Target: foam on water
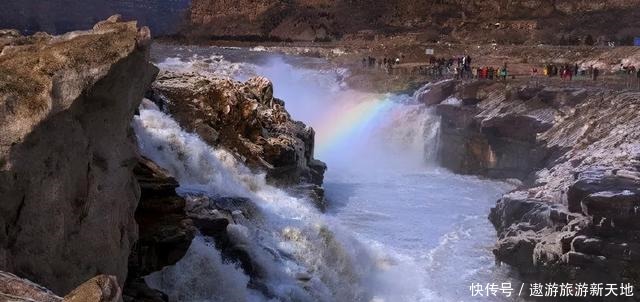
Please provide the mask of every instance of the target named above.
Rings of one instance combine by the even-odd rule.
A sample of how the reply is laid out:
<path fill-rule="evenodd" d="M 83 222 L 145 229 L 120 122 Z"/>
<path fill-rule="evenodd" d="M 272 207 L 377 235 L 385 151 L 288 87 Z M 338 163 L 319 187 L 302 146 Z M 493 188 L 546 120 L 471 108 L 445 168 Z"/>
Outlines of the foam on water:
<path fill-rule="evenodd" d="M 310 201 L 292 197 L 283 191 L 266 184 L 264 175 L 254 174 L 224 150 L 216 150 L 207 145 L 197 136 L 183 131 L 173 119 L 147 103 L 140 108 L 140 115 L 134 119 L 133 125 L 143 154 L 169 171 L 180 182 L 179 193 L 183 195 L 202 194 L 213 197 L 228 196 L 240 196 L 250 198 L 261 211 L 261 216 L 254 219 L 245 219 L 241 225 L 232 226 L 227 230 L 234 244 L 245 246 L 252 259 L 264 270 L 264 280 L 268 293 L 283 301 L 367 301 L 371 296 L 367 280 L 380 270 L 373 254 L 369 249 L 340 228 L 339 224 L 320 214 Z M 230 265 L 220 267 L 219 254 L 213 246 L 205 244 L 200 239 L 193 243 L 188 254 L 176 266 L 152 275 L 146 279 L 152 287 L 171 292 L 177 301 L 217 301 L 219 292 L 213 290 L 186 295 L 179 292 L 189 286 L 199 289 L 207 287 L 211 280 L 219 280 L 229 273 L 231 289 L 242 287 L 248 277 L 243 278 L 244 273 Z M 250 295 L 245 285 L 245 294 L 230 293 L 229 299 L 238 299 L 244 297 L 255 297 L 255 291 Z M 310 282 L 300 282 L 295 278 L 300 274 L 312 276 Z M 204 266 L 202 270 L 196 268 L 205 262 L 211 262 L 211 267 Z M 192 276 L 181 276 L 187 271 L 191 271 Z"/>
<path fill-rule="evenodd" d="M 151 106 L 143 107 L 133 123 L 143 153 L 172 173 L 180 183 L 180 195 L 201 194 L 212 196 L 241 196 L 249 198 L 261 211 L 260 217 L 246 220 L 228 230 L 235 243 L 247 246 L 251 256 L 266 270 L 264 281 L 267 290 L 256 290 L 245 273 L 234 264 L 221 262 L 220 254 L 203 237 L 195 241 L 186 257 L 175 266 L 146 278 L 152 286 L 169 292 L 175 301 L 246 301 L 271 299 L 287 301 L 471 301 L 468 289 L 471 282 L 510 282 L 507 270 L 495 266 L 490 250 L 496 236 L 486 217 L 490 208 L 502 192 L 511 189 L 507 184 L 451 174 L 438 168 L 434 160 L 440 122 L 430 109 L 418 103 L 415 96 L 359 92 L 349 89 L 342 81 L 346 71 L 320 65 L 316 59 L 291 58 L 262 51 L 199 48 L 178 50 L 161 58 L 161 68 L 205 72 L 246 80 L 249 75 L 263 75 L 274 81 L 274 95 L 286 101 L 286 107 L 293 117 L 313 126 L 316 131 L 316 156 L 328 163 L 325 186 L 330 205 L 328 213 L 322 214 L 315 209 L 310 201 L 293 197 L 281 190 L 266 184 L 264 175 L 254 174 L 227 152 L 209 147 L 196 136 L 185 132 L 170 117 Z M 228 292 L 200 289 L 228 275 Z M 191 295 L 180 294 L 188 286 L 204 292 Z M 216 54 L 217 61 L 202 65 L 203 58 Z M 312 276 L 309 282 L 297 281 L 299 274 Z M 197 270 L 205 262 L 212 266 Z"/>

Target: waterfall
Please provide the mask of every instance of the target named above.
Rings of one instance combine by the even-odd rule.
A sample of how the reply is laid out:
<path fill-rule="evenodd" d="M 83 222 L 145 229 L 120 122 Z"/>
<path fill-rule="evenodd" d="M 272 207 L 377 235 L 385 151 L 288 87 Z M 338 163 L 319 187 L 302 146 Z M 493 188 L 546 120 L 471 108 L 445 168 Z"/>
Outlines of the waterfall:
<path fill-rule="evenodd" d="M 147 277 L 147 282 L 154 288 L 170 293 L 173 301 L 247 301 L 259 298 L 263 295 L 277 298 L 283 301 L 347 301 L 369 301 L 366 278 L 379 270 L 370 251 L 338 226 L 316 210 L 310 201 L 293 197 L 281 190 L 266 184 L 264 175 L 254 174 L 226 151 L 210 147 L 197 136 L 186 132 L 169 116 L 150 105 L 140 107 L 140 115 L 134 118 L 133 125 L 142 153 L 170 172 L 181 183 L 178 192 L 185 197 L 202 196 L 214 198 L 227 196 L 248 198 L 259 211 L 259 219 L 241 219 L 242 223 L 230 225 L 227 230 L 234 243 L 244 247 L 253 260 L 264 270 L 262 293 L 248 288 L 248 276 L 235 264 L 222 262 L 219 251 L 205 238 L 199 238 L 194 241 L 187 254 L 178 264 Z"/>
<path fill-rule="evenodd" d="M 274 96 L 285 100 L 287 109 L 294 119 L 302 120 L 316 130 L 316 157 L 328 163 L 329 169 L 324 178 L 329 207 L 327 213 L 320 213 L 311 201 L 291 196 L 286 191 L 266 184 L 265 175 L 253 173 L 227 151 L 209 146 L 196 135 L 186 132 L 168 115 L 149 102 L 144 102 L 133 124 L 142 153 L 170 172 L 180 183 L 178 193 L 186 198 L 188 205 L 204 198 L 242 197 L 250 203 L 246 211 L 232 213 L 235 224 L 228 225 L 226 232 L 235 246 L 241 247 L 257 268 L 251 271 L 225 257 L 224 252 L 207 236 L 197 236 L 186 256 L 175 265 L 146 277 L 148 285 L 169 294 L 171 301 L 352 301 L 377 302 L 406 301 L 464 301 L 469 282 L 495 279 L 493 259 L 488 246 L 493 243 L 493 229 L 486 220 L 486 214 L 498 196 L 508 188 L 492 182 L 453 175 L 438 168 L 435 162 L 440 121 L 434 110 L 419 102 L 418 94 L 379 94 L 351 90 L 342 81 L 345 70 L 321 67 L 316 60 L 303 59 L 303 65 L 292 64 L 293 59 L 258 51 L 195 48 L 179 52 L 178 59 L 161 58 L 163 68 L 203 72 L 242 80 L 253 74 L 266 76 L 274 82 Z M 426 85 L 419 90 L 424 92 L 431 88 Z"/>

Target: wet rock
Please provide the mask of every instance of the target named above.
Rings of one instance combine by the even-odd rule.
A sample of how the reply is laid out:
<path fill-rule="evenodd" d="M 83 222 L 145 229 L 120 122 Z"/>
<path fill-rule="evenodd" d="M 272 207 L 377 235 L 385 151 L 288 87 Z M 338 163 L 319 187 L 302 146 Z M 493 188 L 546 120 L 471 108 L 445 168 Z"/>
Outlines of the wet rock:
<path fill-rule="evenodd" d="M 125 280 L 129 253 L 138 236 L 134 213 L 141 192 L 133 175 L 137 152 L 130 125 L 134 113 L 158 69 L 149 63 L 147 50 L 136 46 L 138 31 L 135 22 L 113 22 L 104 26 L 98 31 L 93 30 L 70 33 L 62 36 L 36 35 L 17 39 L 4 49 L 0 61 L 0 187 L 1 204 L 0 211 L 0 268 L 37 282 L 60 294 L 66 293 L 99 272 L 116 276 L 120 282 Z"/>
<path fill-rule="evenodd" d="M 215 218 L 209 219 L 197 218 L 193 218 L 194 224 L 200 231 L 203 235 L 207 236 L 214 237 L 218 236 L 226 231 L 226 229 L 229 224 L 229 220 L 225 218 Z"/>
<path fill-rule="evenodd" d="M 232 213 L 238 211 L 248 218 L 258 218 L 260 212 L 256 205 L 248 198 L 234 197 L 224 197 L 220 198 L 215 198 L 210 200 L 210 205 L 217 209 L 226 211 Z"/>
<path fill-rule="evenodd" d="M 494 105 L 485 104 L 491 97 L 477 104 L 484 111 L 478 111 L 475 119 L 497 116 L 506 116 L 528 112 L 522 100 L 541 108 L 559 110 L 553 119 L 541 119 L 552 125 L 540 128 L 528 126 L 526 131 L 538 132 L 533 142 L 544 154 L 541 164 L 544 168 L 537 171 L 516 191 L 505 194 L 491 211 L 489 218 L 498 232 L 499 239 L 494 252 L 498 260 L 513 265 L 530 281 L 628 283 L 638 286 L 640 243 L 638 213 L 640 206 L 640 174 L 638 162 L 640 155 L 640 118 L 628 112 L 628 108 L 640 107 L 639 93 L 616 93 L 600 90 L 582 90 L 546 87 L 520 91 L 518 96 L 506 96 L 498 111 L 485 112 Z M 512 137 L 525 139 L 521 134 Z"/>
<path fill-rule="evenodd" d="M 533 257 L 532 257 L 534 249 L 537 243 L 537 239 L 534 232 L 529 232 L 525 233 L 522 233 L 517 236 L 510 236 L 499 240 L 493 252 L 497 259 L 510 265 L 515 266 L 525 271 L 531 271 L 533 266 Z"/>
<path fill-rule="evenodd" d="M 193 221 L 188 216 L 185 208 L 186 204 L 184 199 L 176 194 L 175 189 L 177 185 L 177 181 L 164 170 L 148 159 L 141 157 L 134 171 L 141 188 L 141 198 L 135 214 L 135 218 L 139 229 L 139 239 L 132 250 L 129 260 L 128 283 L 136 280 L 141 277 L 160 270 L 166 266 L 174 264 L 185 255 L 195 235 L 196 229 L 193 225 Z M 128 285 L 125 289 L 132 288 Z"/>
<path fill-rule="evenodd" d="M 163 169 L 152 161 L 144 157 L 140 157 L 138 165 L 133 169 L 141 189 L 142 193 L 148 196 L 156 195 L 160 196 L 175 195 L 175 189 L 180 185 L 174 178 L 169 175 L 167 171 Z M 147 206 L 147 204 L 140 204 L 139 207 Z"/>
<path fill-rule="evenodd" d="M 163 72 L 154 83 L 153 88 L 156 99 L 169 100 L 166 107 L 183 127 L 198 134 L 210 145 L 225 148 L 234 153 L 250 167 L 256 170 L 266 172 L 269 181 L 277 184 L 286 185 L 305 183 L 321 184 L 326 165 L 313 158 L 315 131 L 302 123 L 292 120 L 284 106 L 284 102 L 273 97 L 273 87 L 270 81 L 261 77 L 252 78 L 245 83 L 241 83 L 226 79 L 220 79 L 198 74 Z"/>
<path fill-rule="evenodd" d="M 127 282 L 125 287 L 123 291 L 123 302 L 168 302 L 169 300 L 167 295 L 157 290 L 151 289 L 146 283 L 144 279 L 138 277 L 138 279 Z"/>

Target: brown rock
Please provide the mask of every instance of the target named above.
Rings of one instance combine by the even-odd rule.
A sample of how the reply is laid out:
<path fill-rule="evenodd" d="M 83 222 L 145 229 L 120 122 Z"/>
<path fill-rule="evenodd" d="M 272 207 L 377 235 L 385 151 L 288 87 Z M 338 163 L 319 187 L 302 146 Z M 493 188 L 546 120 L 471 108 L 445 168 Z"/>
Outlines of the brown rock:
<path fill-rule="evenodd" d="M 115 276 L 99 275 L 84 283 L 65 296 L 63 301 L 68 302 L 119 302 L 122 297 L 122 292 Z"/>
<path fill-rule="evenodd" d="M 447 80 L 447 81 L 440 82 L 430 86 L 428 90 L 423 92 L 419 92 L 417 96 L 417 100 L 424 104 L 430 106 L 439 104 L 443 101 L 449 97 L 453 95 L 454 90 L 456 86 L 456 81 Z"/>
<path fill-rule="evenodd" d="M 253 40 L 260 39 L 285 39 L 311 41 L 320 41 L 357 36 L 362 36 L 373 40 L 378 33 L 382 35 L 394 32 L 424 32 L 428 30 L 435 32 L 433 40 L 437 40 L 445 34 L 447 39 L 485 43 L 497 42 L 506 44 L 530 42 L 558 43 L 560 36 L 583 37 L 590 33 L 593 37 L 614 34 L 625 29 L 638 27 L 636 7 L 640 3 L 636 0 L 624 0 L 590 1 L 586 0 L 566 1 L 539 0 L 493 1 L 488 0 L 471 2 L 426 0 L 422 1 L 390 0 L 373 5 L 366 1 L 329 1 L 307 0 L 295 1 L 239 0 L 230 6 L 225 2 L 210 0 L 193 0 L 191 4 L 188 23 L 182 33 L 194 37 L 208 38 L 215 37 Z M 584 26 L 584 20 L 589 20 L 591 26 Z"/>
<path fill-rule="evenodd" d="M 0 301 L 27 302 L 27 301 L 50 302 L 58 302 L 62 301 L 62 298 L 57 296 L 49 290 L 26 279 L 23 279 L 9 273 L 0 271 Z"/>
<path fill-rule="evenodd" d="M 153 272 L 161 270 L 163 267 L 174 264 L 184 256 L 194 238 L 196 230 L 186 212 L 184 198 L 177 195 L 175 189 L 178 185 L 177 181 L 164 170 L 148 159 L 142 157 L 134 171 L 141 188 L 141 194 L 140 201 L 135 213 L 135 219 L 138 224 L 139 238 L 135 245 L 129 258 L 127 283 L 134 282 L 140 278 Z M 124 290 L 139 288 L 128 284 Z"/>
<path fill-rule="evenodd" d="M 544 154 L 543 168 L 530 175 L 531 179 L 517 191 L 509 193 L 499 200 L 489 217 L 498 232 L 499 239 L 495 251 L 497 259 L 511 264 L 535 280 L 550 280 L 554 282 L 629 282 L 638 287 L 637 276 L 640 272 L 638 261 L 640 253 L 640 225 L 637 220 L 640 210 L 640 148 L 640 118 L 628 109 L 640 107 L 639 93 L 622 93 L 603 90 L 584 90 L 547 87 L 540 89 L 523 89 L 498 103 L 491 103 L 495 97 L 490 97 L 476 104 L 481 110 L 472 119 L 482 119 L 482 127 L 501 128 L 499 118 L 524 114 L 533 115 L 527 108 L 533 105 L 536 115 L 549 109 L 562 111 L 546 122 L 551 126 L 537 127 L 532 124 L 514 132 L 504 128 L 483 135 L 508 135 L 512 139 L 524 139 L 527 133 L 538 133 L 535 140 L 529 139 Z M 522 127 L 522 123 L 511 123 L 517 127 Z M 533 259 L 533 265 L 523 259 Z M 492 143 L 491 148 L 495 148 L 495 137 Z"/>
<path fill-rule="evenodd" d="M 125 280 L 129 253 L 137 237 L 137 228 L 134 215 L 140 192 L 132 171 L 136 162 L 136 147 L 131 135 L 130 122 L 144 93 L 158 70 L 148 62 L 148 54 L 136 48 L 137 30 L 134 23 L 103 24 L 105 30 L 78 32 L 42 41 L 33 39 L 33 47 L 25 47 L 0 57 L 0 208 L 0 268 L 28 278 L 46 286 L 57 293 L 66 293 L 98 272 L 114 275 L 121 281 Z"/>
<path fill-rule="evenodd" d="M 153 85 L 155 93 L 171 100 L 167 107 L 180 124 L 188 130 L 196 132 L 210 145 L 223 147 L 241 157 L 249 167 L 261 171 L 265 171 L 269 180 L 276 183 L 289 185 L 303 182 L 321 184 L 326 166 L 321 162 L 313 158 L 314 140 L 315 131 L 304 124 L 293 120 L 284 107 L 284 102 L 273 97 L 273 87 L 270 81 L 262 77 L 253 78 L 243 83 L 196 74 L 184 74 L 169 72 L 163 72 Z"/>

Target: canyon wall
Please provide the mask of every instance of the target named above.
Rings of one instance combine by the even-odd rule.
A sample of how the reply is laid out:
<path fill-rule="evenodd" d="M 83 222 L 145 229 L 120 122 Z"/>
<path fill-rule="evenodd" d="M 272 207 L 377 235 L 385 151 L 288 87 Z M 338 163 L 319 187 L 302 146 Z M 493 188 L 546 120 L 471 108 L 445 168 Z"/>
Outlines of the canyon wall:
<path fill-rule="evenodd" d="M 565 40 L 583 38 L 588 34 L 597 40 L 601 35 L 606 39 L 621 39 L 640 34 L 639 12 L 635 8 L 640 4 L 639 0 L 577 1 L 556 1 L 548 0 L 526 1 L 461 1 L 457 0 L 383 1 L 306 0 L 288 1 L 241 0 L 236 1 L 192 0 L 189 18 L 189 27 L 183 32 L 189 36 L 210 38 L 277 39 L 303 40 L 307 41 L 348 38 L 362 31 L 365 35 L 410 32 L 421 32 L 424 40 L 448 40 L 474 42 L 489 42 L 512 43 L 535 42 L 556 43 L 565 36 Z"/>
<path fill-rule="evenodd" d="M 481 81 L 469 84 L 458 84 L 454 97 L 437 105 L 437 111 L 443 118 L 439 155 L 443 165 L 457 172 L 503 178 L 519 178 L 524 182 L 519 188 L 504 195 L 492 210 L 489 217 L 499 234 L 494 253 L 497 259 L 516 268 L 526 280 L 533 282 L 580 282 L 629 283 L 640 286 L 638 259 L 640 252 L 638 219 L 640 214 L 640 150 L 639 121 L 635 108 L 639 107 L 640 93 L 628 91 L 617 92 L 599 88 L 574 88 L 561 85 L 508 84 L 489 81 Z"/>
<path fill-rule="evenodd" d="M 132 171 L 138 162 L 137 147 L 129 124 L 147 88 L 158 71 L 148 60 L 149 28 L 138 29 L 135 22 L 122 22 L 115 16 L 95 25 L 93 30 L 54 36 L 45 34 L 23 37 L 16 32 L 6 32 L 0 40 L 0 160 L 0 268 L 46 286 L 59 295 L 64 295 L 83 282 L 99 274 L 114 275 L 122 285 L 127 274 L 128 256 L 139 234 L 134 214 L 140 195 L 140 189 Z"/>
<path fill-rule="evenodd" d="M 444 41 L 478 43 L 522 43 L 573 44 L 583 42 L 589 34 L 594 42 L 616 41 L 630 43 L 633 36 L 640 36 L 640 11 L 635 8 L 640 4 L 640 0 L 574 1 L 561 1 L 543 0 L 493 1 L 425 0 L 413 1 L 395 0 L 391 1 L 299 0 L 294 1 L 238 0 L 234 1 L 202 0 L 121 0 L 117 1 L 95 0 L 86 1 L 66 0 L 45 1 L 29 0 L 8 0 L 0 4 L 0 28 L 13 28 L 32 33 L 38 31 L 56 33 L 89 28 L 92 24 L 113 14 L 121 14 L 127 19 L 136 19 L 143 25 L 149 25 L 156 36 L 178 33 L 195 40 L 206 39 L 280 40 L 323 41 L 355 37 L 371 39 L 378 34 L 418 33 L 419 41 Z"/>

